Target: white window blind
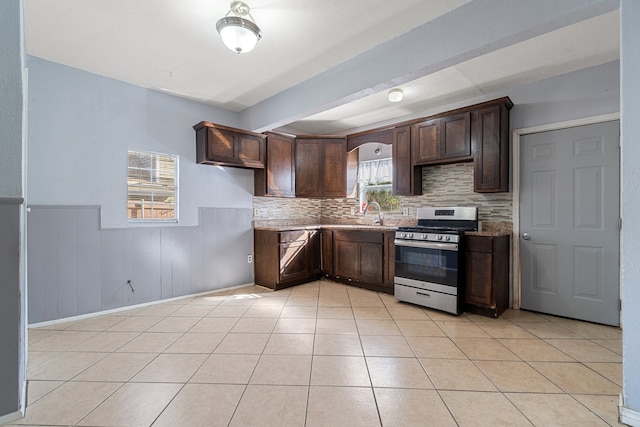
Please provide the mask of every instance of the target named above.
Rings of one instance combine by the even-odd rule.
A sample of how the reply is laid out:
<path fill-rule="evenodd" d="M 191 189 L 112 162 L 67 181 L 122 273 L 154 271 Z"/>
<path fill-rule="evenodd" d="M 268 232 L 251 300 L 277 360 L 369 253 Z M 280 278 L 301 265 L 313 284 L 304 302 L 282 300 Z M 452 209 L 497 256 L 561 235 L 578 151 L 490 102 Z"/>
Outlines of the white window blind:
<path fill-rule="evenodd" d="M 177 222 L 177 176 L 178 158 L 174 155 L 149 153 L 134 151 L 128 151 L 128 203 L 127 214 L 129 221 L 146 221 L 155 222 L 160 221 Z"/>

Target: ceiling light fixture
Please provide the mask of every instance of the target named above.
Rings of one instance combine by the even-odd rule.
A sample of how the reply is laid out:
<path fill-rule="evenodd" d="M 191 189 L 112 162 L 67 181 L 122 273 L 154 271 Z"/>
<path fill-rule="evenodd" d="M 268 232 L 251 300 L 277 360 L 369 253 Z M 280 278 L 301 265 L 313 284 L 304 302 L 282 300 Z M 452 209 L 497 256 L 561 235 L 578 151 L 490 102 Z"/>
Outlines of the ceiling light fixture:
<path fill-rule="evenodd" d="M 248 5 L 241 1 L 233 1 L 230 5 L 230 9 L 226 16 L 217 21 L 216 28 L 220 35 L 224 44 L 231 50 L 239 54 L 250 52 L 261 38 L 261 32 L 250 13 L 250 9 Z M 236 16 L 228 16 L 233 13 Z"/>
<path fill-rule="evenodd" d="M 403 91 L 400 89 L 395 88 L 397 89 L 391 89 L 388 93 L 388 101 L 391 102 L 398 102 L 402 101 L 403 97 Z"/>

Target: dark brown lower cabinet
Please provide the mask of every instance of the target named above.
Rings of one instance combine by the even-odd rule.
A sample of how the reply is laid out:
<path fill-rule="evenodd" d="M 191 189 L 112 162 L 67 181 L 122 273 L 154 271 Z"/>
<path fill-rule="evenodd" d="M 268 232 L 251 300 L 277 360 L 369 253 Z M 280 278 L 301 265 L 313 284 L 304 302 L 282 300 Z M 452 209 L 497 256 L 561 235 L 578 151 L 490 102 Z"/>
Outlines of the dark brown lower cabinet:
<path fill-rule="evenodd" d="M 323 274 L 331 276 L 334 272 L 333 263 L 333 231 L 328 229 L 322 229 L 321 232 L 321 271 Z"/>
<path fill-rule="evenodd" d="M 389 288 L 389 293 L 393 294 L 394 290 L 395 261 L 395 246 L 394 242 L 395 238 L 395 231 L 385 231 L 384 234 L 384 240 L 385 244 L 384 249 L 385 252 L 383 257 L 384 261 L 385 272 L 384 277 L 384 285 Z"/>
<path fill-rule="evenodd" d="M 381 231 L 337 230 L 333 232 L 333 275 L 328 275 L 333 279 L 359 287 L 381 292 L 393 293 L 393 285 L 389 286 L 387 278 L 388 273 L 387 252 L 385 241 L 385 233 Z"/>
<path fill-rule="evenodd" d="M 393 284 L 395 253 L 394 242 L 395 232 L 391 231 L 339 230 L 327 228 L 319 230 L 295 230 L 279 231 L 258 229 L 254 231 L 254 267 L 255 283 L 276 290 L 314 280 L 322 276 L 347 284 L 379 292 L 393 293 Z"/>
<path fill-rule="evenodd" d="M 466 236 L 465 269 L 465 311 L 490 317 L 496 318 L 509 307 L 509 234 L 499 236 Z"/>
<path fill-rule="evenodd" d="M 318 230 L 298 230 L 284 231 L 254 230 L 254 252 L 255 264 L 254 269 L 255 283 L 275 290 L 310 281 L 318 277 L 320 273 L 320 235 Z"/>

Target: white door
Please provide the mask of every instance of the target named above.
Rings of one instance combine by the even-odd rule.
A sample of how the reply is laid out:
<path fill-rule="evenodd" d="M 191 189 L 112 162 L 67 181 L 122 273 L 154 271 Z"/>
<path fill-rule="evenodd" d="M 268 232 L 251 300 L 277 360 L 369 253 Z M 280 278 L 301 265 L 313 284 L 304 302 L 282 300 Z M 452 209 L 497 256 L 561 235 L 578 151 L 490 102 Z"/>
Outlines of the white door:
<path fill-rule="evenodd" d="M 521 138 L 520 235 L 521 289 L 521 308 L 556 315 L 610 325 L 619 325 L 619 121 L 608 122 L 525 135 Z"/>

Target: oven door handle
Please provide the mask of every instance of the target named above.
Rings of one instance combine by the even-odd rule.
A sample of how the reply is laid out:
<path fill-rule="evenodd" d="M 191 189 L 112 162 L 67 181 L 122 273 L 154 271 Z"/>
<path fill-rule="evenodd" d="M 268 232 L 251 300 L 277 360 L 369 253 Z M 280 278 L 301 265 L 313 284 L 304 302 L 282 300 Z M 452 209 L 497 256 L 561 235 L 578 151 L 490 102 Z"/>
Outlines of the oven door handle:
<path fill-rule="evenodd" d="M 401 240 L 395 239 L 394 242 L 395 246 L 399 246 L 419 248 L 430 249 L 438 249 L 443 250 L 458 251 L 458 244 L 454 243 L 449 243 L 427 242 L 421 241 Z"/>

